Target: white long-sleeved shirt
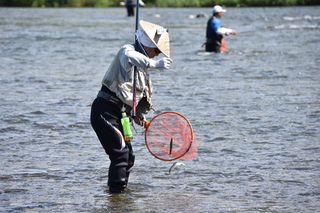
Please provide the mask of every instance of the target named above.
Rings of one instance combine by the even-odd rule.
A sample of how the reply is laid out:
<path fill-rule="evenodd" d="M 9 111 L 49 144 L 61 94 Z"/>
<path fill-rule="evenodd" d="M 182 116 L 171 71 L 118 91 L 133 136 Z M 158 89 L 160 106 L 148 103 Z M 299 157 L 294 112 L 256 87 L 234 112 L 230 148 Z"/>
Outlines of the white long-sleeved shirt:
<path fill-rule="evenodd" d="M 140 53 L 135 50 L 133 45 L 128 44 L 121 47 L 102 80 L 102 84 L 107 87 L 116 94 L 118 98 L 120 98 L 122 102 L 132 107 L 132 100 L 133 96 L 132 91 L 133 86 L 134 70 L 134 66 L 138 67 L 137 68 L 136 100 L 138 104 L 144 96 L 150 105 L 148 109 L 140 109 L 140 113 L 147 113 L 151 109 L 152 105 L 151 101 L 152 89 L 152 83 L 147 70 L 149 68 L 154 68 L 154 60 L 151 59 Z"/>

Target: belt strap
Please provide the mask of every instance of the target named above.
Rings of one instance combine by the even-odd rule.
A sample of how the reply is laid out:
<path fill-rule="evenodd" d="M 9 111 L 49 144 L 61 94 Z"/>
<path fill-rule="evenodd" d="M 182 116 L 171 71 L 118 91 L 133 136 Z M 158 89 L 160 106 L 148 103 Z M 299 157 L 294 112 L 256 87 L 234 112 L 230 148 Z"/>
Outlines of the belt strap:
<path fill-rule="evenodd" d="M 122 102 L 119 98 L 108 93 L 100 90 L 98 93 L 97 97 L 102 98 L 110 102 L 120 106 L 122 103 Z"/>
<path fill-rule="evenodd" d="M 98 93 L 97 97 L 104 99 L 118 106 L 122 112 L 126 112 L 126 113 L 130 114 L 131 108 L 129 105 L 123 103 L 119 98 L 114 95 L 112 95 L 104 91 L 100 90 Z"/>

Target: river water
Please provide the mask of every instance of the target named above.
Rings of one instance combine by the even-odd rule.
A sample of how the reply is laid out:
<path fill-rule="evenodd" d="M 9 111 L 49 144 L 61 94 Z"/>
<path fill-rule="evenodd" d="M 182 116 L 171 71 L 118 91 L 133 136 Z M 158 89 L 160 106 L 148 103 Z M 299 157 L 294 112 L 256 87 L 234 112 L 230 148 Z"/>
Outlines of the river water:
<path fill-rule="evenodd" d="M 109 162 L 89 122 L 90 106 L 98 91 L 104 73 L 121 45 L 134 42 L 135 18 L 127 17 L 124 8 L 95 9 L 91 8 L 0 8 L 0 115 L 0 147 L 1 157 L 0 180 L 0 212 L 241 212 L 320 212 L 320 12 L 320 7 L 228 8 L 222 19 L 222 25 L 236 29 L 240 34 L 227 37 L 228 52 L 221 54 L 207 54 L 201 46 L 204 41 L 207 18 L 193 18 L 189 16 L 202 13 L 211 14 L 211 8 L 140 8 L 140 19 L 156 23 L 169 28 L 173 63 L 169 71 L 150 71 L 154 86 L 153 100 L 156 111 L 147 114 L 147 120 L 162 111 L 177 111 L 188 117 L 193 126 L 199 142 L 198 156 L 169 174 L 169 169 L 174 162 L 160 161 L 149 154 L 144 144 L 143 129 L 136 126 L 133 143 L 136 161 L 126 193 L 119 195 L 110 195 L 107 191 L 107 175 Z"/>

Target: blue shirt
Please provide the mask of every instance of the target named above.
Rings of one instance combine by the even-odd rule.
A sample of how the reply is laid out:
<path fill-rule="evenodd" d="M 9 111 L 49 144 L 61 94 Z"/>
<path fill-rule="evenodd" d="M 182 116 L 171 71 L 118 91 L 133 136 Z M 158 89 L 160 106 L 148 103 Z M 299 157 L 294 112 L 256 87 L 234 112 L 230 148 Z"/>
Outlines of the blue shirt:
<path fill-rule="evenodd" d="M 221 27 L 220 24 L 221 19 L 217 17 L 215 17 L 211 22 L 211 24 L 210 25 L 214 32 L 218 32 L 216 31 Z"/>
<path fill-rule="evenodd" d="M 221 34 L 217 33 L 218 29 L 220 29 L 221 28 L 220 23 L 221 19 L 220 18 L 216 16 L 212 16 L 208 21 L 207 23 L 206 38 L 211 39 L 213 39 L 219 41 L 221 40 L 223 36 Z"/>

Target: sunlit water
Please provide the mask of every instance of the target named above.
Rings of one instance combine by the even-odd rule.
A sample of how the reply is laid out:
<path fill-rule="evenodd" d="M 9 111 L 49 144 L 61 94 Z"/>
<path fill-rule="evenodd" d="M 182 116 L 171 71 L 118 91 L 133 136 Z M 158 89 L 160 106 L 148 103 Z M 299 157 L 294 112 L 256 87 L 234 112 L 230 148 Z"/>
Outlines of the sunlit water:
<path fill-rule="evenodd" d="M 199 141 L 199 152 L 197 157 L 169 174 L 169 169 L 173 163 L 161 161 L 149 154 L 144 144 L 143 129 L 138 127 L 133 140 L 136 162 L 126 193 L 119 195 L 108 195 L 107 176 L 109 161 L 89 123 L 90 106 L 100 87 L 100 83 L 106 69 L 122 44 L 134 42 L 135 18 L 127 18 L 125 8 L 94 9 L 88 8 L 77 9 L 71 8 L 60 9 L 0 8 L 0 103 L 1 107 L 0 138 L 1 165 L 0 176 L 0 212 L 307 212 L 320 212 L 320 72 L 320 7 L 286 7 L 281 8 L 228 8 L 222 20 L 223 25 L 238 30 L 239 35 L 227 37 L 228 52 L 223 54 L 207 54 L 201 46 L 204 41 L 207 18 L 188 18 L 203 12 L 209 15 L 212 8 L 190 8 L 184 9 L 140 8 L 140 19 L 156 23 L 169 28 L 171 40 L 171 56 L 174 61 L 169 71 L 151 71 L 154 87 L 153 101 L 156 111 L 149 114 L 148 119 L 162 111 L 178 111 L 190 119 Z"/>

